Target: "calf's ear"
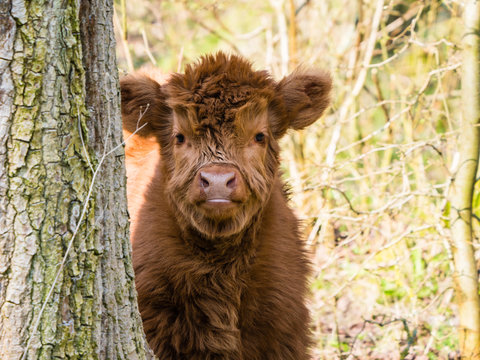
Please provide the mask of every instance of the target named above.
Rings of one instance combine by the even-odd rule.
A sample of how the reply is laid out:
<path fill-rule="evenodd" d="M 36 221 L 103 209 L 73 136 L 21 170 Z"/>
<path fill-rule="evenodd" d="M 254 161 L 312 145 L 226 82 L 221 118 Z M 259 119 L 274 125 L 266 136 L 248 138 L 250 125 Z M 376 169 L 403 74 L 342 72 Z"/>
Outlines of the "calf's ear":
<path fill-rule="evenodd" d="M 136 73 L 124 77 L 120 80 L 121 96 L 121 104 L 123 127 L 124 131 L 132 133 L 137 131 L 136 135 L 145 136 L 154 135 L 155 132 L 162 129 L 162 125 L 168 123 L 171 114 L 171 110 L 167 104 L 167 97 L 162 85 L 147 75 L 140 73 Z"/>
<path fill-rule="evenodd" d="M 283 99 L 286 113 L 284 119 L 288 122 L 283 126 L 292 128 L 296 130 L 302 129 L 316 121 L 323 113 L 330 103 L 330 93 L 332 86 L 331 76 L 326 72 L 307 70 L 297 70 L 283 79 L 277 84 L 277 91 Z"/>

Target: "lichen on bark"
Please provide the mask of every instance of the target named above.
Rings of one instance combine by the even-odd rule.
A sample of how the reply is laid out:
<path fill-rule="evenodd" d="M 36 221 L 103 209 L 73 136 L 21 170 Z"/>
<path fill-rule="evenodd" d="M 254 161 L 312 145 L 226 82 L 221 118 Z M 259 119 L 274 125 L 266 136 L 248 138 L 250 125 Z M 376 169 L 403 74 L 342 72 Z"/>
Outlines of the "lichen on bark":
<path fill-rule="evenodd" d="M 114 50 L 111 2 L 41 1 L 10 0 L 0 3 L 0 31 L 6 35 L 0 41 L 0 222 L 0 359 L 50 359 L 54 358 L 97 359 L 140 359 L 148 357 L 137 308 L 130 257 L 122 149 L 101 160 L 103 155 L 121 142 L 118 83 Z"/>

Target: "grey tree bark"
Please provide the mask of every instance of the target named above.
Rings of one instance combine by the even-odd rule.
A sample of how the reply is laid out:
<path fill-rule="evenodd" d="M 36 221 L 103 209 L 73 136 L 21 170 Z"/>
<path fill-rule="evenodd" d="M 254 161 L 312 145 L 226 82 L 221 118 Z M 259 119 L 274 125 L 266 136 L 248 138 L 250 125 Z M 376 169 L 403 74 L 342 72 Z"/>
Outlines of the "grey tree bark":
<path fill-rule="evenodd" d="M 480 359 L 480 302 L 478 282 L 478 271 L 474 255 L 472 228 L 472 202 L 475 179 L 478 167 L 480 138 L 480 43 L 479 39 L 480 29 L 480 2 L 473 0 L 466 1 L 463 17 L 465 28 L 462 40 L 463 54 L 462 77 L 462 123 L 458 140 L 459 146 L 459 165 L 454 175 L 449 194 L 451 207 L 450 214 L 450 220 L 452 235 L 452 246 L 455 270 L 454 278 L 456 289 L 456 295 L 459 307 L 459 342 L 462 359 Z"/>
<path fill-rule="evenodd" d="M 144 337 L 137 306 L 130 250 L 123 155 L 118 82 L 112 21 L 113 7 L 112 1 L 2 0 L 0 6 L 0 359 L 151 359 Z"/>

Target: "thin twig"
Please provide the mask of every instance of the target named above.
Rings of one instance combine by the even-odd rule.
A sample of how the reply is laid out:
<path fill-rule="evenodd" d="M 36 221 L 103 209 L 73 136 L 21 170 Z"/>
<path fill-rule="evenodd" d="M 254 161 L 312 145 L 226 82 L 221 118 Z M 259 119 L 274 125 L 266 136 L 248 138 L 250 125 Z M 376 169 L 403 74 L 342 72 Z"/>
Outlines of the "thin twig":
<path fill-rule="evenodd" d="M 381 247 L 377 250 L 369 255 L 362 263 L 359 269 L 344 282 L 338 289 L 334 291 L 331 297 L 337 296 L 345 287 L 349 285 L 351 281 L 355 279 L 364 269 L 367 263 L 376 256 L 380 252 L 389 248 L 397 244 L 407 236 L 413 233 L 425 230 L 434 228 L 434 225 L 426 225 L 413 229 L 408 229 L 393 240 Z"/>

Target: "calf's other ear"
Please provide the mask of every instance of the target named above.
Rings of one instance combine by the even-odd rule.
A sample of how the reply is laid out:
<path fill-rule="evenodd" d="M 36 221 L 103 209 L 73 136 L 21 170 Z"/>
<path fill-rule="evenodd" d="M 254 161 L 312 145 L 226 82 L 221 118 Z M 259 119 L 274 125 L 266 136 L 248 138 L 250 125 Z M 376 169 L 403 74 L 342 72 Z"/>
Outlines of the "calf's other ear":
<path fill-rule="evenodd" d="M 122 113 L 123 129 L 131 133 L 135 132 L 138 128 L 143 127 L 136 134 L 142 136 L 148 136 L 159 130 L 167 123 L 171 113 L 171 109 L 166 104 L 167 97 L 163 88 L 157 81 L 144 74 L 136 73 L 124 77 L 120 80 L 121 96 L 121 107 Z"/>
<path fill-rule="evenodd" d="M 284 102 L 286 113 L 287 126 L 296 130 L 302 129 L 316 121 L 323 113 L 330 103 L 330 93 L 332 86 L 331 76 L 327 72 L 307 70 L 297 70 L 283 79 L 277 84 L 277 92 L 279 92 Z"/>

